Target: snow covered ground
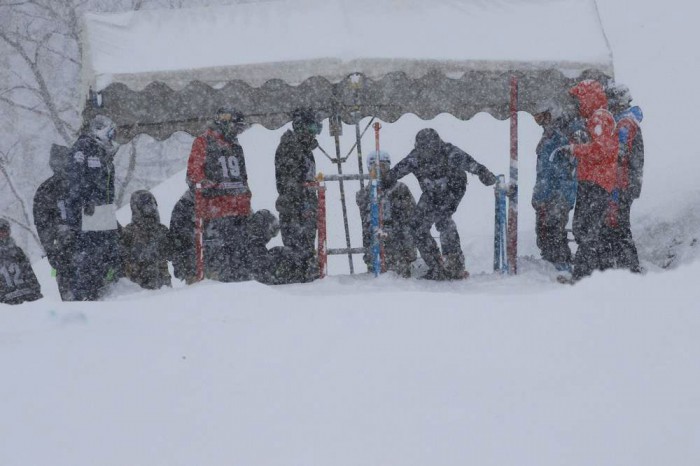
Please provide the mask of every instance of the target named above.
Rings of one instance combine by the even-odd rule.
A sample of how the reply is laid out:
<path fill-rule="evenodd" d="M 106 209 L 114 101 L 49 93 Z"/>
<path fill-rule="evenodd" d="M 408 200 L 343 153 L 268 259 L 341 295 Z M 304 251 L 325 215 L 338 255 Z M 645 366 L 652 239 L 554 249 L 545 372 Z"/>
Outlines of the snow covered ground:
<path fill-rule="evenodd" d="M 529 198 L 534 180 L 534 148 L 540 133 L 530 116 L 521 115 L 521 274 L 515 278 L 491 275 L 493 193 L 474 179 L 456 217 L 472 278 L 460 284 L 347 275 L 347 259 L 337 257 L 330 265 L 333 276 L 313 284 L 267 287 L 256 283 L 222 284 L 210 282 L 151 293 L 122 282 L 107 301 L 96 303 L 61 303 L 45 262 L 36 264 L 46 299 L 16 307 L 0 307 L 0 367 L 5 375 L 0 387 L 0 465 L 508 465 L 698 465 L 700 461 L 700 265 L 695 238 L 700 234 L 700 198 L 695 181 L 700 153 L 693 143 L 695 112 L 700 103 L 693 81 L 700 70 L 695 19 L 700 8 L 688 0 L 642 1 L 629 8 L 620 0 L 603 0 L 599 7 L 615 56 L 617 79 L 629 85 L 637 103 L 645 110 L 644 132 L 647 159 L 643 197 L 634 207 L 635 229 L 647 275 L 637 277 L 620 271 L 597 274 L 573 287 L 558 285 L 537 257 Z M 498 173 L 507 171 L 508 125 L 482 113 L 466 124 L 444 114 L 428 124 L 409 114 L 383 131 L 385 146 L 397 159 L 407 152 L 416 131 L 429 124 Z M 272 154 L 281 134 L 255 127 L 243 135 L 256 209 L 274 206 Z M 169 210 L 185 188 L 181 175 L 155 190 L 167 223 Z M 334 193 L 330 200 L 331 241 L 343 243 L 340 210 Z M 354 242 L 360 241 L 354 204 L 350 203 Z M 333 173 L 332 166 L 320 162 L 323 172 Z M 330 139 L 320 143 L 330 150 Z"/>

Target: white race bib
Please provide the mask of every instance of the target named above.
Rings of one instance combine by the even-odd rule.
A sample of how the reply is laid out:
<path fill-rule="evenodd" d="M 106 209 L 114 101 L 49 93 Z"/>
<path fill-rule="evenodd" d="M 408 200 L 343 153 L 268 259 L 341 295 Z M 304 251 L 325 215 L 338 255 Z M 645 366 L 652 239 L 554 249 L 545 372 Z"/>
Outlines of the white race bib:
<path fill-rule="evenodd" d="M 89 216 L 83 213 L 82 218 L 82 231 L 108 231 L 117 229 L 116 208 L 115 204 L 109 204 L 107 205 L 103 205 L 95 206 L 95 211 L 93 215 Z"/>

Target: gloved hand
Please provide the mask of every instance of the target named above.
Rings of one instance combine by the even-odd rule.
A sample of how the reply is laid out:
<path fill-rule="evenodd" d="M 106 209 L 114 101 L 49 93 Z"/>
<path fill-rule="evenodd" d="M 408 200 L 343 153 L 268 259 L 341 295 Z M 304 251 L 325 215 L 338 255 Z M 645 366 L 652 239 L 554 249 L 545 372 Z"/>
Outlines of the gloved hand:
<path fill-rule="evenodd" d="M 85 205 L 83 210 L 85 215 L 90 216 L 94 215 L 95 211 L 95 204 L 91 203 L 89 203 Z"/>
<path fill-rule="evenodd" d="M 496 176 L 488 170 L 484 168 L 478 175 L 479 179 L 481 183 L 487 186 L 491 186 L 495 184 L 498 180 Z"/>

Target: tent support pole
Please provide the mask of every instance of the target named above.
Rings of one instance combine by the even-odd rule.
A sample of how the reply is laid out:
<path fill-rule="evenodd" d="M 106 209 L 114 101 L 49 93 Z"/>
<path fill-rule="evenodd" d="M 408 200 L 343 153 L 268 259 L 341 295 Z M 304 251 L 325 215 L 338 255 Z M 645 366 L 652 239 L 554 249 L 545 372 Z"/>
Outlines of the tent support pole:
<path fill-rule="evenodd" d="M 342 177 L 343 173 L 342 166 L 343 160 L 341 157 L 340 140 L 340 136 L 337 130 L 334 135 L 336 150 L 336 155 L 335 162 L 337 166 L 338 175 L 340 175 L 339 184 L 342 209 L 345 234 L 347 249 L 351 250 L 351 245 L 348 219 L 346 201 L 343 178 Z M 352 253 L 348 251 L 349 268 L 350 274 L 354 274 L 354 267 Z M 337 124 L 342 124 L 339 120 Z"/>
<path fill-rule="evenodd" d="M 507 229 L 508 272 L 512 275 L 517 274 L 517 252 L 518 240 L 517 236 L 518 224 L 518 112 L 518 77 L 514 75 L 510 80 L 510 170 L 509 203 Z"/>

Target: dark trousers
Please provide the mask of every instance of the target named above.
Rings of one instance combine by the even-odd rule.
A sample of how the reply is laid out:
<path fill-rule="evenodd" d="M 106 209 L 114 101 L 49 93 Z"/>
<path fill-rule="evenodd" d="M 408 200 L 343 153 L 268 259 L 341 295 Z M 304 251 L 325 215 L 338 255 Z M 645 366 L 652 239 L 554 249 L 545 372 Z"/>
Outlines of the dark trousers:
<path fill-rule="evenodd" d="M 285 196 L 279 196 L 276 205 L 279 215 L 280 230 L 286 257 L 297 256 L 287 262 L 294 263 L 299 270 L 299 275 L 304 278 L 294 281 L 311 281 L 319 277 L 319 269 L 316 257 L 316 244 L 318 201 L 314 194 L 299 198 L 293 198 Z"/>
<path fill-rule="evenodd" d="M 554 264 L 570 264 L 572 257 L 571 251 L 569 246 L 566 228 L 569 218 L 570 206 L 564 202 L 553 202 L 544 204 L 538 207 L 536 211 L 536 229 L 537 245 L 540 250 L 543 259 Z"/>
<path fill-rule="evenodd" d="M 314 256 L 316 249 L 315 242 L 317 230 L 317 201 L 310 199 L 306 202 L 293 200 L 280 196 L 277 202 L 277 207 L 279 215 L 280 230 L 284 246 L 296 251 L 299 255 L 306 258 Z"/>
<path fill-rule="evenodd" d="M 603 269 L 612 268 L 628 269 L 637 272 L 640 268 L 637 249 L 632 236 L 630 216 L 633 199 L 627 192 L 623 191 L 620 196 L 617 227 L 605 226 L 602 233 L 603 244 L 602 265 Z"/>
<path fill-rule="evenodd" d="M 600 269 L 601 265 L 599 255 L 602 250 L 601 234 L 610 199 L 610 195 L 605 189 L 598 185 L 590 182 L 583 181 L 578 184 L 576 205 L 573 222 L 573 231 L 578 247 L 574 262 L 573 279 L 579 279 L 589 275 L 596 269 Z"/>
<path fill-rule="evenodd" d="M 463 262 L 463 254 L 456 225 L 452 217 L 461 199 L 451 199 L 446 202 L 441 203 L 435 198 L 424 193 L 420 198 L 414 211 L 411 223 L 411 228 L 415 244 L 427 266 L 431 269 L 441 268 L 441 251 L 431 233 L 431 228 L 434 224 L 440 235 L 440 242 L 443 255 L 457 258 Z"/>
<path fill-rule="evenodd" d="M 80 301 L 92 301 L 100 299 L 105 293 L 109 285 L 121 276 L 121 267 L 120 250 L 118 233 L 115 229 L 110 231 L 79 232 L 75 250 L 73 273 L 71 280 L 73 299 Z"/>
<path fill-rule="evenodd" d="M 248 217 L 234 216 L 205 220 L 204 237 L 204 252 L 205 276 L 212 279 L 225 282 L 233 282 L 251 280 L 251 263 L 249 251 L 249 242 L 247 228 Z"/>

